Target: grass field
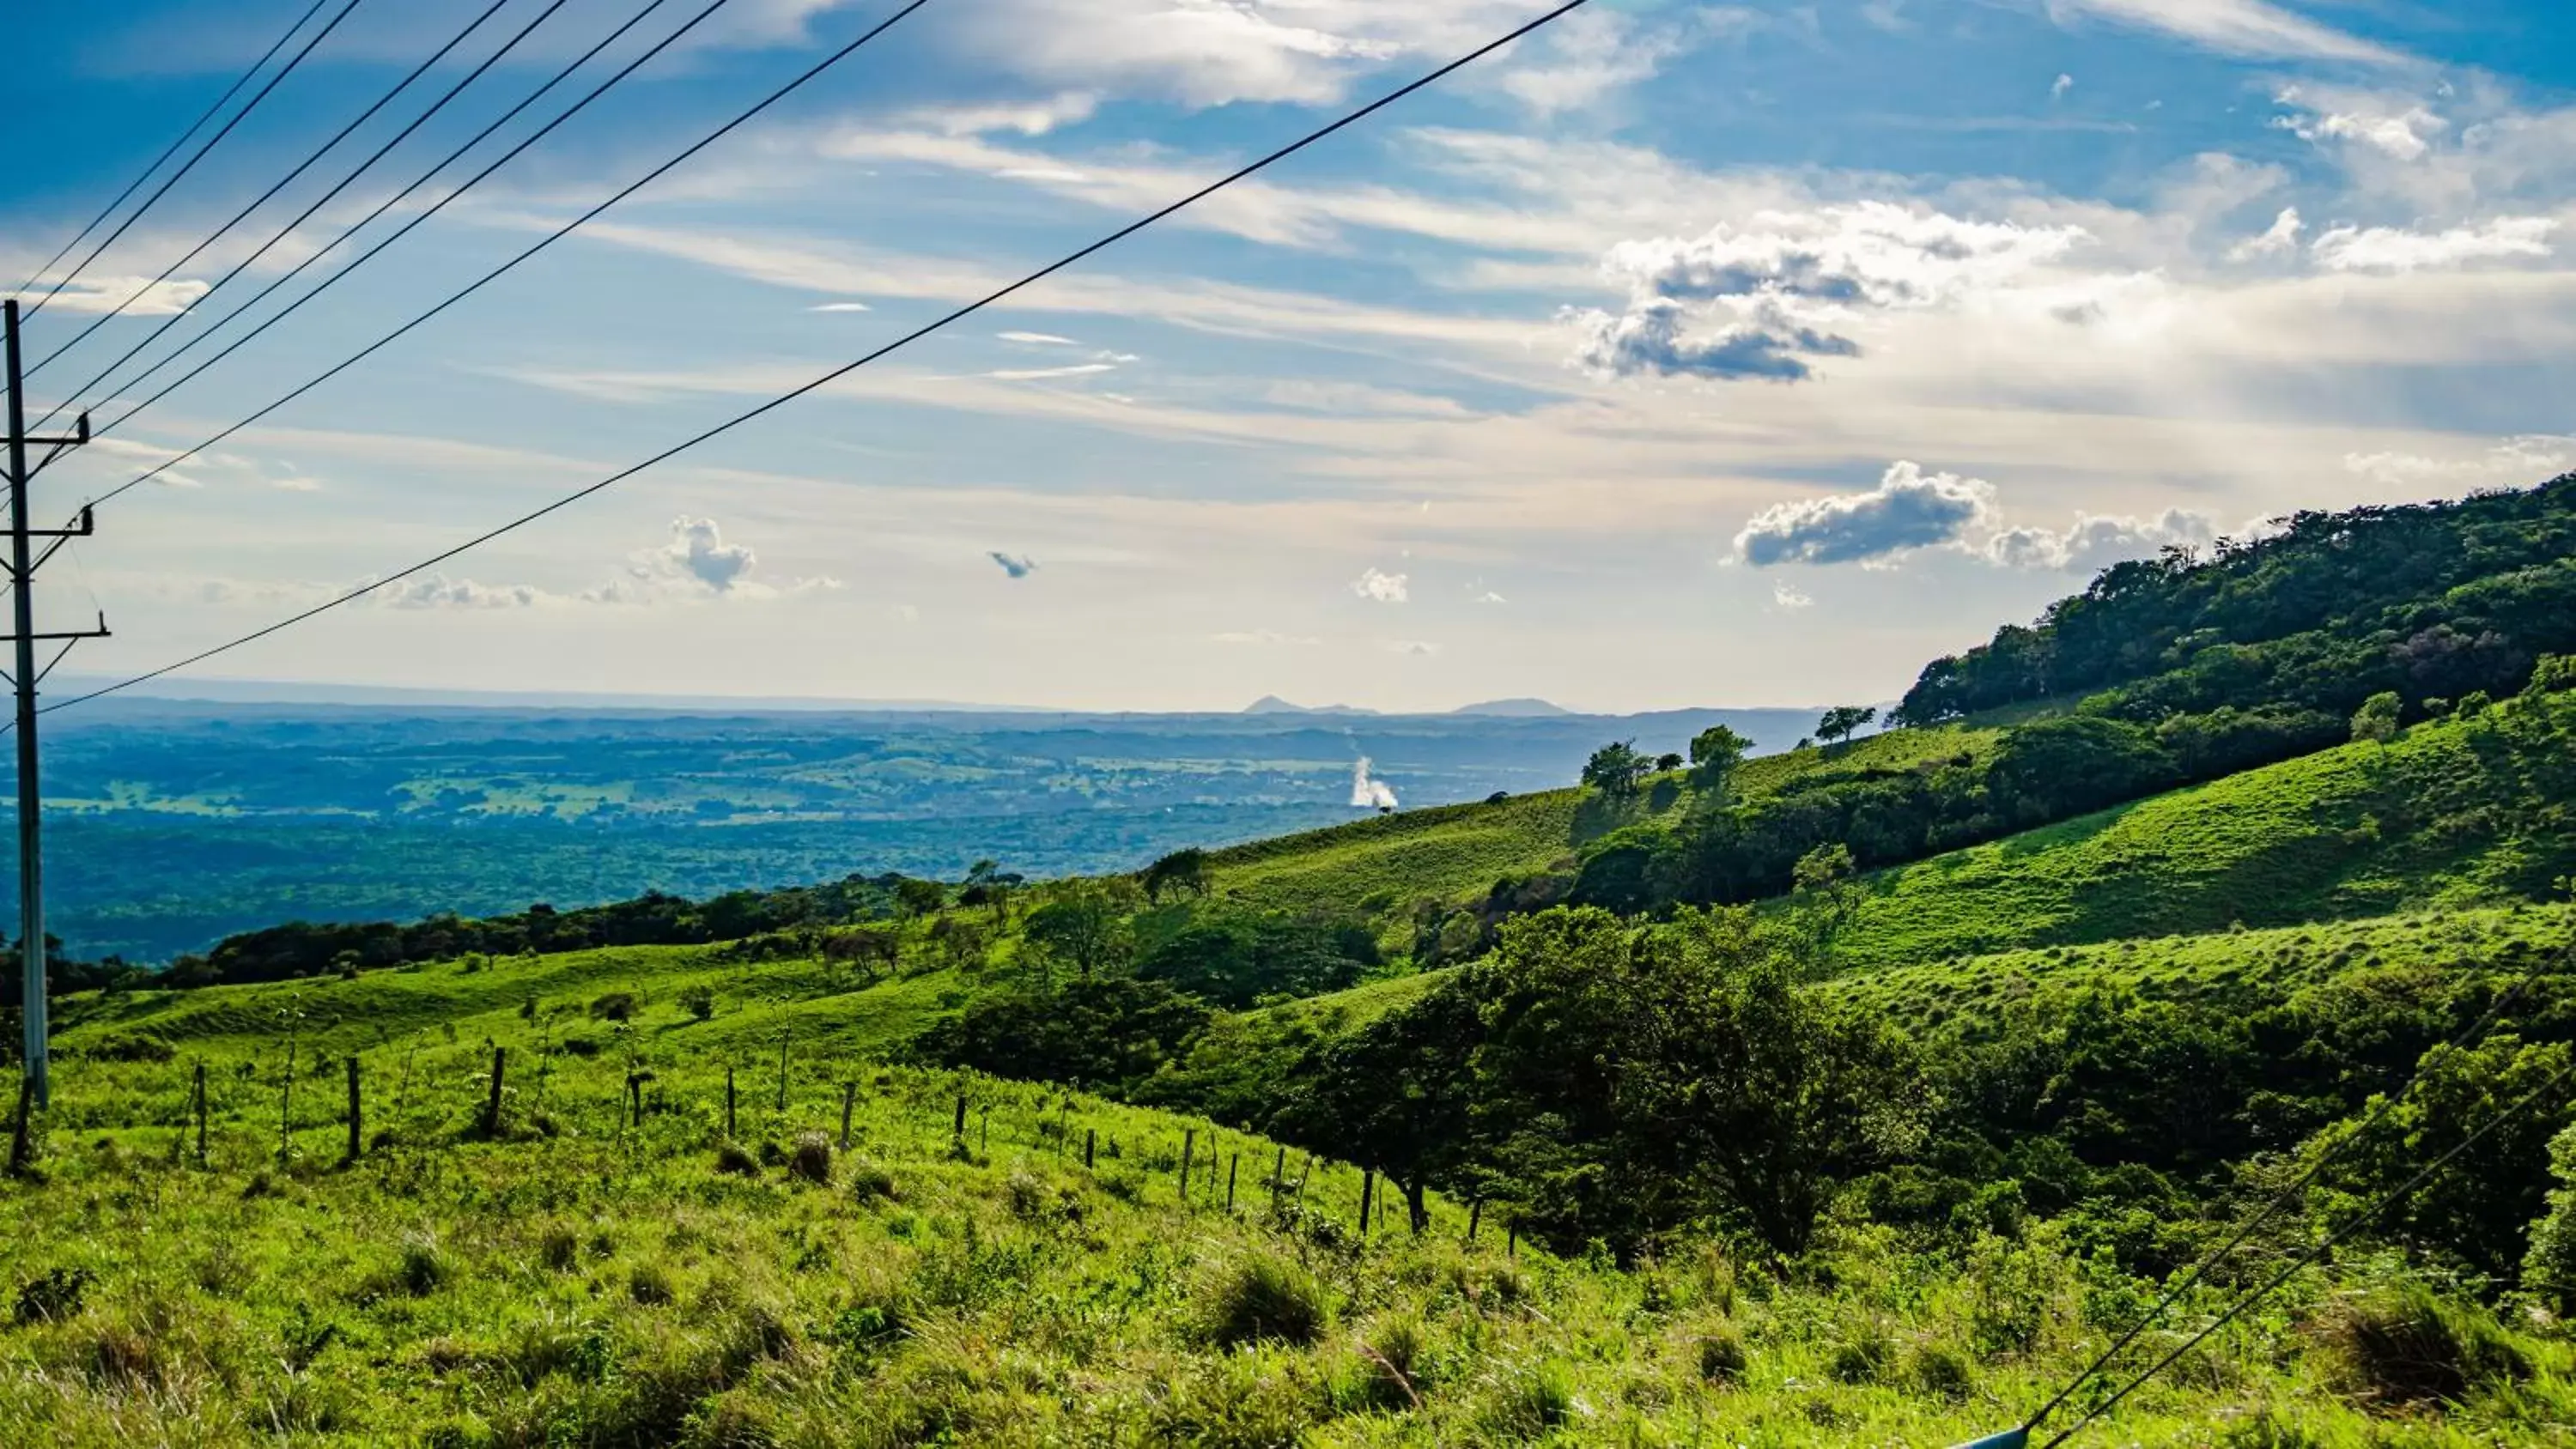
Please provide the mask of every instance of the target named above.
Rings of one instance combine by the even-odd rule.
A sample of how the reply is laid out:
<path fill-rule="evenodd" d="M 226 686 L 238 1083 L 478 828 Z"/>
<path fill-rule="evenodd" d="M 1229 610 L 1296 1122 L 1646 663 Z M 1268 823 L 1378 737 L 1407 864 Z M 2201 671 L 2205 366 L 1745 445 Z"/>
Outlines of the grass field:
<path fill-rule="evenodd" d="M 1217 893 L 1260 909 L 1288 912 L 1361 910 L 1388 920 L 1388 939 L 1395 942 L 1403 909 L 1422 899 L 1450 902 L 1484 894 L 1500 879 L 1570 867 L 1584 826 L 1584 792 L 1571 789 L 1517 796 L 1496 804 L 1474 803 L 1394 814 L 1212 852 Z M 1820 773 L 1907 769 L 1984 750 L 1999 736 L 1993 730 L 1944 728 L 1882 734 L 1832 748 L 1785 752 L 1748 761 L 1738 775 L 1737 788 L 1746 798 L 1771 794 Z"/>
<path fill-rule="evenodd" d="M 0 1183 L 0 1285 L 16 1306 L 0 1332 L 0 1418 L 13 1442 L 57 1444 L 805 1445 L 1947 1444 L 1996 1428 L 2048 1395 L 2149 1289 L 2038 1234 L 1977 1240 L 1960 1258 L 1901 1249 L 1879 1229 L 1842 1232 L 1797 1269 L 1732 1258 L 1712 1245 L 1631 1271 L 1507 1248 L 1508 1226 L 1441 1201 L 1423 1238 L 1389 1218 L 1359 1228 L 1360 1174 L 1288 1152 L 1278 1215 L 1268 1185 L 1284 1154 L 1261 1139 L 1051 1088 L 877 1065 L 858 1044 L 935 978 L 850 991 L 812 966 L 744 964 L 707 949 L 589 952 L 112 1004 L 69 1028 L 38 1178 Z M 2391 1269 L 2349 1263 L 2222 1333 L 2205 1360 L 2126 1405 L 2098 1442 L 2142 1446 L 2570 1444 L 2569 1351 L 2557 1339 L 2517 1336 L 2534 1375 L 2476 1391 L 2440 1420 L 2383 1419 L 2348 1397 L 2336 1316 Z M 346 1062 L 357 1059 L 367 1097 L 363 1154 L 344 1162 Z M 199 1161 L 188 1092 L 204 1067 L 211 1128 Z M 504 1049 L 501 1131 L 485 1131 L 494 1048 Z M 693 984 L 717 989 L 715 1016 L 701 1023 L 679 1000 Z M 1346 1010 L 1417 987 L 1394 981 L 1361 989 Z M 629 1073 L 643 1074 L 644 1122 L 627 1120 Z M 623 1022 L 595 1012 L 631 996 Z"/>
<path fill-rule="evenodd" d="M 2561 819 L 2569 802 L 2556 735 L 2509 735 L 2484 719 L 2419 726 L 2388 746 L 2356 743 L 1874 874 L 1842 952 L 1856 966 L 1886 966 L 2013 949 L 2376 916 L 2427 907 L 2464 908 L 2541 898 L 2576 861 Z"/>

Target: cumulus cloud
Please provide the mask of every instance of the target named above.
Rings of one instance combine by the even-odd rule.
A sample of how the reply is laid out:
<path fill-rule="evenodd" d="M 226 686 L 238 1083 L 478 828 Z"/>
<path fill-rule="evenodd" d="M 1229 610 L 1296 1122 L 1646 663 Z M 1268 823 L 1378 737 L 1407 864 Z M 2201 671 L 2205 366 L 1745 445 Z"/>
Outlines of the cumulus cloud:
<path fill-rule="evenodd" d="M 1773 588 L 1773 598 L 1775 606 L 1783 610 L 1795 611 L 1811 607 L 1814 601 L 1810 596 L 1790 585 L 1785 581 L 1775 581 Z"/>
<path fill-rule="evenodd" d="M 1653 298 L 1616 315 L 1599 309 L 1570 310 L 1565 315 L 1579 330 L 1573 360 L 1577 365 L 1602 377 L 1693 376 L 1722 381 L 1746 380 L 1803 381 L 1814 375 L 1808 357 L 1855 357 L 1861 350 L 1853 340 L 1797 325 L 1725 325 L 1685 336 L 1687 310 L 1678 302 Z"/>
<path fill-rule="evenodd" d="M 2548 257 L 2554 253 L 2547 239 L 2559 225 L 2552 217 L 2508 216 L 2433 233 L 2404 228 L 2339 226 L 2319 235 L 2310 249 L 2318 264 L 2331 270 L 2401 272 L 2453 267 L 2476 261 Z"/>
<path fill-rule="evenodd" d="M 1816 565 L 1880 560 L 1900 553 L 1952 543 L 1994 520 L 1994 491 L 1990 483 L 1949 473 L 1926 473 L 1913 461 L 1898 461 L 1887 470 L 1878 486 L 1864 493 L 1775 505 L 1752 518 L 1734 540 L 1736 557 L 1759 568 L 1791 563 Z"/>
<path fill-rule="evenodd" d="M 748 545 L 724 544 L 718 524 L 712 519 L 683 516 L 673 520 L 671 543 L 643 558 L 646 571 L 688 577 L 716 594 L 730 590 L 756 567 L 756 555 Z"/>
<path fill-rule="evenodd" d="M 2124 516 L 2083 515 L 2063 533 L 2023 526 L 2001 530 L 1986 541 L 1982 551 L 1988 561 L 2006 568 L 2056 570 L 2087 576 L 2118 562 L 2155 555 L 2168 547 L 2201 548 L 2214 543 L 2219 535 L 2215 522 L 2206 515 L 2177 508 L 2150 520 Z"/>
<path fill-rule="evenodd" d="M 2449 128 L 2449 121 L 2420 104 L 2393 104 L 2381 98 L 2357 95 L 2312 106 L 2298 87 L 2284 89 L 2275 99 L 2294 113 L 2274 118 L 2273 125 L 2316 145 L 2342 140 L 2364 145 L 2401 161 L 2418 161 L 2430 151 L 2433 139 Z"/>
<path fill-rule="evenodd" d="M 1386 573 L 1374 567 L 1369 567 L 1351 585 L 1353 592 L 1360 597 L 1377 603 L 1400 604 L 1409 601 L 1409 584 L 1407 575 Z"/>
<path fill-rule="evenodd" d="M 2266 231 L 2237 245 L 2230 252 L 2231 259 L 2242 261 L 2297 252 L 2305 223 L 2296 207 L 2283 209 Z"/>
<path fill-rule="evenodd" d="M 379 588 L 371 597 L 384 606 L 408 609 L 453 609 L 476 610 L 532 607 L 541 603 L 560 602 L 560 598 L 530 585 L 490 585 L 471 580 L 430 573 L 406 578 Z"/>
<path fill-rule="evenodd" d="M 2083 228 L 1969 220 L 1928 208 L 1867 201 L 1797 213 L 1763 212 L 1743 227 L 1721 224 L 1701 236 L 1640 239 L 1621 243 L 1603 257 L 1604 274 L 1627 285 L 1632 299 L 1619 315 L 1588 308 L 1562 314 L 1577 330 L 1574 361 L 1596 373 L 1801 381 L 1813 373 L 1805 358 L 1859 356 L 1861 346 L 1836 328 L 1869 312 L 1952 308 L 2023 284 L 2090 238 Z"/>
<path fill-rule="evenodd" d="M 2060 100 L 2073 89 L 2075 82 L 2071 74 L 2060 73 L 2051 85 L 2050 92 L 2051 100 Z"/>
<path fill-rule="evenodd" d="M 1016 556 L 998 550 L 989 552 L 988 557 L 996 564 L 1013 580 L 1023 579 L 1039 569 L 1039 565 L 1034 559 L 1024 556 Z"/>

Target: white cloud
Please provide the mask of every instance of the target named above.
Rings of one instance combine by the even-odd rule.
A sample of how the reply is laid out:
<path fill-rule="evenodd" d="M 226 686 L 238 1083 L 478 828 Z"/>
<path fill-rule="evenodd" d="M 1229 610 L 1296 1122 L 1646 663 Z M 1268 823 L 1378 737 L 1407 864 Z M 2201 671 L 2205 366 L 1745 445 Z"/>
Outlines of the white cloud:
<path fill-rule="evenodd" d="M 2116 562 L 2155 555 L 2168 547 L 2203 548 L 2217 541 L 2217 525 L 2206 514 L 2176 509 L 2147 520 L 2123 516 L 2085 515 L 2063 533 L 2025 527 L 2001 530 L 1987 541 L 1982 551 L 1988 561 L 2006 568 L 2059 570 L 2087 577 Z"/>
<path fill-rule="evenodd" d="M 683 516 L 672 521 L 672 543 L 647 556 L 647 568 L 687 576 L 713 592 L 722 593 L 732 588 L 756 567 L 756 556 L 750 546 L 725 544 L 715 520 Z"/>
<path fill-rule="evenodd" d="M 210 288 L 208 283 L 187 279 L 159 281 L 139 276 L 93 277 L 76 278 L 45 304 L 49 309 L 63 313 L 94 315 L 120 312 L 127 317 L 168 317 L 186 313 Z M 26 307 L 44 296 L 53 284 L 53 279 L 44 279 L 26 293 L 13 293 Z"/>
<path fill-rule="evenodd" d="M 1486 589 L 1474 593 L 1473 602 L 1480 605 L 1504 605 L 1508 602 L 1506 597 L 1493 590 Z"/>
<path fill-rule="evenodd" d="M 1350 587 L 1359 597 L 1380 603 L 1399 604 L 1409 601 L 1408 575 L 1402 574 L 1389 574 L 1370 566 Z"/>
<path fill-rule="evenodd" d="M 1032 381 L 1094 375 L 1115 371 L 1118 364 L 1108 362 L 1095 362 L 1044 368 L 995 370 L 982 375 L 989 378 L 1004 381 Z"/>
<path fill-rule="evenodd" d="M 1081 345 L 1074 339 L 1054 334 L 1026 331 L 1010 330 L 995 334 L 1001 340 L 1017 344 L 1037 346 L 1076 346 Z"/>
<path fill-rule="evenodd" d="M 1511 67 L 1499 79 L 1500 88 L 1542 118 L 1592 107 L 1615 93 L 1657 76 L 1664 63 L 1691 49 L 1725 15 L 1743 16 L 1749 12 L 1697 12 L 1679 23 L 1647 24 L 1625 11 L 1594 9 L 1579 11 L 1554 24 L 1544 41 L 1550 59 Z"/>
<path fill-rule="evenodd" d="M 1432 642 L 1405 640 L 1383 640 L 1383 647 L 1390 653 L 1413 657 L 1429 657 L 1439 653 L 1441 646 Z"/>
<path fill-rule="evenodd" d="M 2232 260 L 2242 261 L 2297 252 L 2304 225 L 2303 219 L 2295 207 L 2283 209 L 2264 233 L 2238 244 L 2229 253 Z"/>
<path fill-rule="evenodd" d="M 2319 235 L 2310 249 L 2318 264 L 2332 270 L 2398 272 L 2454 267 L 2472 261 L 2549 257 L 2553 251 L 2546 238 L 2558 228 L 2557 220 L 2537 216 L 2510 216 L 2433 233 L 2404 228 L 2339 226 Z"/>
<path fill-rule="evenodd" d="M 2305 18 L 2266 0 L 2044 0 L 2050 15 L 2062 24 L 2079 17 L 2091 17 L 2129 26 L 2158 30 L 2226 54 L 2252 58 L 2331 60 L 2394 66 L 2407 60 L 2403 53 Z"/>
<path fill-rule="evenodd" d="M 1086 121 L 1096 112 L 1101 98 L 1096 93 L 1074 90 L 1034 100 L 920 109 L 899 117 L 899 123 L 926 128 L 950 135 L 977 135 L 996 132 L 1009 132 L 1032 137 L 1045 135 L 1061 127 Z"/>
<path fill-rule="evenodd" d="M 1773 598 L 1775 606 L 1784 610 L 1794 611 L 1812 607 L 1814 600 L 1810 596 L 1788 584 L 1785 580 L 1775 581 L 1773 588 Z"/>
<path fill-rule="evenodd" d="M 1573 308 L 1561 315 L 1578 330 L 1574 361 L 1597 373 L 1797 381 L 1812 375 L 1808 357 L 1859 357 L 1860 343 L 1834 329 L 1868 313 L 1958 308 L 2022 286 L 2090 238 L 2081 226 L 1972 221 L 1930 208 L 1873 201 L 1793 212 L 1763 211 L 1744 227 L 1722 224 L 1695 238 L 1666 237 L 1627 241 L 1610 249 L 1602 263 L 1604 274 L 1628 285 L 1632 299 L 1622 313 Z"/>
<path fill-rule="evenodd" d="M 2422 159 L 2432 147 L 2432 139 L 2448 129 L 2449 122 L 2420 104 L 2406 104 L 2403 109 L 2393 109 L 2377 98 L 2357 95 L 2339 102 L 2351 108 L 2330 110 L 2307 106 L 2304 92 L 2294 86 L 2281 92 L 2276 99 L 2283 106 L 2296 108 L 2297 114 L 2276 117 L 2273 124 L 2317 145 L 2333 139 L 2360 143 L 2403 162 Z"/>
<path fill-rule="evenodd" d="M 1756 515 L 1734 539 L 1736 557 L 1757 567 L 1875 561 L 1910 551 L 1952 543 L 1994 519 L 1994 489 L 1987 482 L 1950 473 L 1927 474 L 1913 461 L 1898 461 L 1887 470 L 1878 486 L 1866 492 L 1776 505 Z"/>
<path fill-rule="evenodd" d="M 2386 451 L 2347 454 L 2342 462 L 2349 472 L 2393 488 L 2436 488 L 2447 490 L 2483 486 L 2526 486 L 2576 469 L 2576 437 L 2557 435 L 2525 435 L 2507 438 L 2471 455 L 2437 458 L 2421 454 Z"/>
<path fill-rule="evenodd" d="M 865 313 L 873 310 L 867 303 L 854 301 L 844 301 L 816 305 L 808 308 L 809 312 L 827 314 Z"/>
<path fill-rule="evenodd" d="M 440 573 L 411 576 L 376 590 L 369 598 L 383 606 L 406 609 L 457 609 L 474 610 L 530 607 L 545 603 L 561 602 L 560 597 L 529 585 L 488 585 L 469 579 L 452 579 Z"/>
<path fill-rule="evenodd" d="M 2051 100 L 2061 100 L 2074 88 L 2075 82 L 2071 74 L 2060 73 L 2055 79 L 2050 88 Z"/>

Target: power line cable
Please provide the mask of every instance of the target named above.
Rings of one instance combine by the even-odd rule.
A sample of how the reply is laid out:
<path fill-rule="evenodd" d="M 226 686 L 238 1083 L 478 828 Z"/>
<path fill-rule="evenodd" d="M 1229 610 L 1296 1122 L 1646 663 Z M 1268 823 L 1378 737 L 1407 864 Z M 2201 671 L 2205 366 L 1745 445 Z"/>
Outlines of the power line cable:
<path fill-rule="evenodd" d="M 563 509 L 796 401 L 898 350 L 1004 300 L 1353 125 L 1579 9 L 1591 0 L 1567 0 L 1540 16 L 1220 178 L 1024 276 L 970 302 L 792 390 L 704 430 L 641 461 L 450 548 L 255 631 L 148 672 L 47 706 L 47 711 L 68 708 L 146 683 L 280 632 L 422 572 Z M 884 24 L 889 25 L 927 0 L 917 0 Z"/>
<path fill-rule="evenodd" d="M 46 293 L 22 312 L 22 322 L 36 315 L 144 215 L 266 99 L 287 76 L 295 71 L 317 46 L 342 23 L 361 0 L 347 0 L 343 7 L 278 70 L 251 98 L 171 176 L 72 269 L 61 276 Z"/>
<path fill-rule="evenodd" d="M 88 223 L 33 273 L 16 291 L 26 293 L 77 246 L 110 218 L 129 198 L 201 130 L 283 49 L 287 42 L 327 4 L 329 0 L 316 0 L 223 94 L 144 169 Z"/>
<path fill-rule="evenodd" d="M 930 1 L 914 0 L 687 148 L 414 318 L 232 425 L 102 495 L 93 503 L 104 503 L 257 423 L 451 308 L 718 141 L 825 72 Z M 288 314 L 284 311 L 113 420 L 107 429 L 119 427 L 212 366 Z M 728 2 L 714 0 L 678 31 L 597 87 L 581 104 L 585 106 Z M 493 162 L 467 184 L 468 188 L 543 136 L 542 130 Z M 308 301 L 343 274 L 344 269 L 298 302 Z M 405 225 L 406 231 L 428 219 L 435 208 Z"/>
<path fill-rule="evenodd" d="M 266 190 L 113 309 L 94 319 L 88 326 L 27 369 L 26 376 L 32 376 L 79 344 L 219 241 L 378 114 L 491 19 L 510 0 L 493 0 L 466 26 Z M 351 9 L 361 0 L 351 0 Z"/>
<path fill-rule="evenodd" d="M 45 413 L 33 426 L 43 427 L 184 320 L 327 205 L 353 185 L 527 39 L 535 31 L 570 1 L 554 0 L 351 171 L 227 271 L 183 310 L 173 313 L 129 349 Z M 421 69 L 426 70 L 509 1 L 498 1 Z"/>
<path fill-rule="evenodd" d="M 2303 1192 L 2353 1144 L 2367 1135 L 2415 1090 L 2426 1074 L 2420 1065 L 2395 1095 L 2382 1095 L 2359 1125 L 2327 1145 L 2294 1180 L 2278 1191 L 2224 1243 L 2201 1258 L 2187 1274 L 2170 1286 L 2136 1323 L 2073 1378 L 2022 1426 L 2027 1431 L 2035 1431 L 2079 1390 L 2160 1321 L 2170 1309 Z M 2445 1044 L 2456 1052 L 2476 1043 L 2540 979 L 2544 969 L 2536 965 L 2472 1024 Z M 2563 967 L 2570 955 L 2562 950 L 2558 961 Z"/>
<path fill-rule="evenodd" d="M 123 384 L 121 391 L 138 387 L 267 299 L 428 184 L 448 168 L 557 87 L 665 5 L 669 0 L 652 0 L 523 99 L 364 216 L 266 286 L 260 292 Z M 601 93 L 595 92 L 556 117 L 508 153 L 425 210 L 190 373 L 98 429 L 98 435 L 114 429 L 282 321 L 398 241 L 507 162 L 579 112 Z"/>
<path fill-rule="evenodd" d="M 2277 1290 L 2345 1238 L 2374 1221 L 2429 1180 L 2432 1175 L 2576 1074 L 2576 1058 L 2390 1192 L 2384 1194 L 2257 1288 L 2242 1295 L 2220 1315 L 2126 1383 L 2122 1387 L 2044 1445 L 2042 1449 L 2056 1449 L 2219 1330 Z"/>

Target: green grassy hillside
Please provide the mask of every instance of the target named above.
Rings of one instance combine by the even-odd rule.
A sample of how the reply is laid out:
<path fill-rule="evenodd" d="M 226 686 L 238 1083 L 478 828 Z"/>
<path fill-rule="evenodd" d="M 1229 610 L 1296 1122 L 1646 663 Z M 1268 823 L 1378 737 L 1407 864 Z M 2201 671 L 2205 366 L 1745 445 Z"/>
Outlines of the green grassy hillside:
<path fill-rule="evenodd" d="M 1403 812 L 1210 853 L 1217 893 L 1255 908 L 1291 912 L 1315 910 L 1389 912 L 1424 899 L 1449 902 L 1482 895 L 1500 879 L 1568 868 L 1582 839 L 1617 821 L 1587 819 L 1584 791 L 1569 789 L 1514 797 L 1495 804 L 1478 803 Z M 1833 748 L 1784 752 L 1747 761 L 1736 776 L 1735 789 L 1748 799 L 1769 796 L 1824 774 L 1901 770 L 1990 748 L 2000 731 L 1962 726 L 1885 733 Z M 1645 808 L 1652 810 L 1656 792 L 1648 788 Z"/>
<path fill-rule="evenodd" d="M 2576 863 L 2576 841 L 2566 826 L 2576 787 L 2567 747 L 2576 707 L 2563 697 L 2517 701 L 2473 718 L 2421 725 L 2389 744 L 2357 743 L 1882 872 L 1872 878 L 1841 953 L 1854 966 L 1885 966 L 2034 945 L 2067 944 L 2380 915 L 2422 907 L 2467 906 L 2543 898 Z"/>
<path fill-rule="evenodd" d="M 0 1182 L 0 1284 L 16 1305 L 0 1330 L 0 1415 L 15 1442 L 56 1444 L 809 1445 L 1948 1444 L 1994 1428 L 2049 1394 L 2131 1310 L 2143 1285 L 2036 1236 L 1986 1239 L 1962 1262 L 1865 1230 L 1838 1241 L 1829 1269 L 1769 1267 L 1704 1243 L 1635 1270 L 1548 1257 L 1440 1199 L 1421 1238 L 1384 1216 L 1361 1232 L 1359 1172 L 1215 1126 L 1043 1086 L 878 1066 L 852 1051 L 876 1006 L 947 989 L 933 978 L 851 991 L 819 970 L 677 950 L 588 952 L 117 1003 L 69 1029 L 39 1177 Z M 2355 1290 L 2320 1277 L 2220 1337 L 2206 1371 L 2152 1387 L 2103 1428 L 2104 1442 L 2144 1446 L 2398 1443 L 2342 1389 L 2352 1371 L 2335 1318 Z M 2405 1444 L 2564 1443 L 2571 1354 L 2558 1340 L 2516 1337 L 2533 1377 L 2479 1388 Z M 365 1154 L 344 1163 L 345 1062 L 357 1059 L 366 1096 Z M 502 1131 L 483 1131 L 494 1047 L 505 1049 Z M 203 1066 L 212 1118 L 201 1164 L 187 1094 Z M 646 1074 L 642 1125 L 624 1118 L 629 1072 Z M 679 999 L 692 985 L 718 992 L 703 1023 Z M 167 1061 L 136 1045 L 141 1027 L 177 1048 Z M 1271 1211 L 1270 1173 L 1285 1159 L 1282 1211 Z M 593 1011 L 631 996 L 623 1022 Z"/>

